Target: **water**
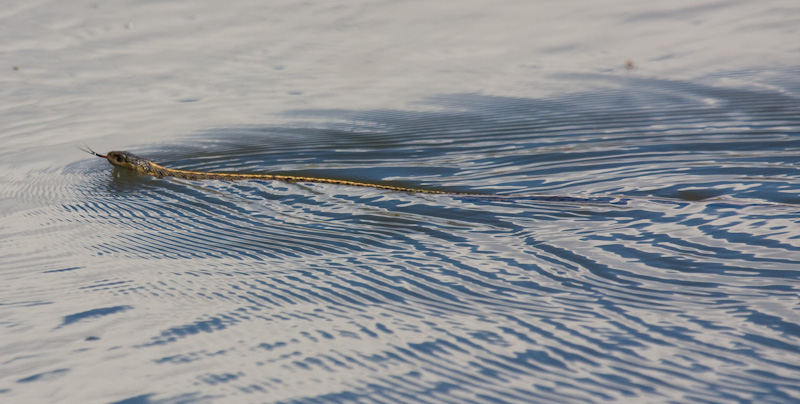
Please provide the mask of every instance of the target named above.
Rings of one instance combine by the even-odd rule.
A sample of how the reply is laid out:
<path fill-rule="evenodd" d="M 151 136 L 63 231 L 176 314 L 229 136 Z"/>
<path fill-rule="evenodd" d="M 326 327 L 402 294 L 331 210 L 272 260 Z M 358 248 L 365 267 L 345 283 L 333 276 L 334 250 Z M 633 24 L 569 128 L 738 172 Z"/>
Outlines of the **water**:
<path fill-rule="evenodd" d="M 2 79 L 0 179 L 0 400 L 4 402 L 202 403 L 231 402 L 309 403 L 790 402 L 800 401 L 800 93 L 795 42 L 798 11 L 791 3 L 767 2 L 760 5 L 678 2 L 668 6 L 589 3 L 578 5 L 467 2 L 459 9 L 422 2 L 239 4 L 221 10 L 216 3 L 177 2 L 18 6 L 4 14 L 2 60 L 12 65 Z M 208 171 L 287 173 L 486 195 L 482 196 L 411 194 L 369 188 L 256 181 L 227 182 L 157 179 L 119 170 L 74 148 L 86 142 L 98 151 L 127 150 L 173 168 Z"/>

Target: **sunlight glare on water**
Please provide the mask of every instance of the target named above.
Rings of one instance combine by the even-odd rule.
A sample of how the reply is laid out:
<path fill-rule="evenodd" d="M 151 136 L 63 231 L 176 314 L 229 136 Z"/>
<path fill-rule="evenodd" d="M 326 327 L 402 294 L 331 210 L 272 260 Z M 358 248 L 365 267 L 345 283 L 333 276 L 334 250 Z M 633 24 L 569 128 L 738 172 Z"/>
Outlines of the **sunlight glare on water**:
<path fill-rule="evenodd" d="M 796 85 L 800 66 L 792 40 L 800 10 L 779 0 L 752 5 L 705 2 L 644 3 L 466 2 L 458 6 L 425 2 L 243 2 L 71 3 L 44 2 L 11 4 L 2 15 L 0 54 L 9 66 L 2 78 L 0 215 L 0 402 L 204 403 L 208 402 L 375 403 L 797 402 L 800 398 L 800 215 L 800 88 Z M 278 173 L 483 195 L 425 194 L 326 184 L 155 178 L 116 168 L 75 148 L 85 142 L 98 151 L 129 150 L 170 168 L 213 172 Z"/>

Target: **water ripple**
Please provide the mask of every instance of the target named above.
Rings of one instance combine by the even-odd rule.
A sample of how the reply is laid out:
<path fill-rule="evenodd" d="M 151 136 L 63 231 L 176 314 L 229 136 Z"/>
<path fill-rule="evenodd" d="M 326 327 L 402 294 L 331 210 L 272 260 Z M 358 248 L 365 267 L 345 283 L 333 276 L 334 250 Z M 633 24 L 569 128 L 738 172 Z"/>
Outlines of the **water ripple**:
<path fill-rule="evenodd" d="M 297 126 L 229 128 L 198 135 L 182 145 L 133 150 L 169 167 L 210 171 L 277 172 L 489 194 L 485 197 L 414 194 L 334 185 L 156 179 L 112 169 L 100 159 L 83 161 L 64 168 L 65 184 L 46 182 L 46 174 L 11 179 L 3 187 L 31 205 L 13 214 L 39 217 L 41 226 L 69 233 L 43 262 L 70 248 L 83 251 L 91 264 L 44 266 L 41 276 L 79 283 L 73 294 L 118 302 L 63 313 L 63 329 L 88 333 L 96 345 L 138 358 L 153 374 L 186 386 L 186 397 L 267 395 L 275 402 L 583 402 L 617 400 L 656 401 L 787 400 L 800 394 L 798 291 L 800 120 L 796 100 L 781 93 L 704 87 L 682 83 L 643 80 L 612 90 L 538 100 L 470 95 L 439 96 L 424 101 L 419 111 L 294 111 Z M 101 335 L 102 325 L 125 318 L 132 336 L 120 347 L 119 337 Z M 17 310 L 48 292 L 25 289 L 5 297 Z M 19 241 L 44 231 L 10 224 L 2 231 Z M 40 197 L 63 200 L 57 207 L 36 205 Z M 23 269 L 11 253 L 3 261 Z M 130 399 L 151 402 L 147 394 Z M 66 365 L 49 372 L 67 372 Z"/>

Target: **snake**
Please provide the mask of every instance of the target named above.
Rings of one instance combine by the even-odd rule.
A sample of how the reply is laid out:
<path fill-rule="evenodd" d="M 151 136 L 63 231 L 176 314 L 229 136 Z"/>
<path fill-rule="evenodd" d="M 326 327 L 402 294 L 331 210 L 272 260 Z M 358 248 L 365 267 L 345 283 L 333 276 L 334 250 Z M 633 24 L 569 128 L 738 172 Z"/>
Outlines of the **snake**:
<path fill-rule="evenodd" d="M 465 195 L 479 196 L 485 194 L 446 191 L 405 187 L 376 183 L 360 182 L 328 178 L 270 174 L 208 172 L 183 170 L 168 168 L 155 163 L 150 160 L 126 151 L 111 151 L 104 155 L 95 152 L 87 147 L 78 149 L 104 159 L 114 166 L 159 178 L 170 177 L 189 180 L 221 180 L 230 181 L 247 180 L 280 181 L 288 183 L 318 183 L 375 188 L 410 193 Z"/>
<path fill-rule="evenodd" d="M 104 155 L 97 153 L 87 147 L 79 149 L 95 156 L 105 159 L 114 166 L 159 178 L 170 177 L 189 180 L 224 180 L 228 181 L 247 180 L 278 181 L 289 183 L 320 183 L 361 187 L 366 187 L 410 193 L 450 195 L 463 196 L 469 198 L 479 198 L 483 200 L 493 199 L 506 201 L 511 200 L 528 200 L 551 203 L 566 203 L 582 205 L 625 205 L 637 199 L 636 197 L 610 196 L 601 196 L 585 198 L 569 196 L 539 195 L 503 195 L 479 193 L 447 191 L 397 186 L 385 184 L 352 181 L 328 178 L 272 174 L 207 172 L 173 169 L 159 165 L 149 160 L 126 151 L 111 151 Z M 673 199 L 666 199 L 660 200 L 645 198 L 648 202 L 673 203 L 689 203 L 692 201 L 684 201 Z M 709 202 L 724 202 L 719 197 L 702 200 Z M 758 204 L 774 205 L 775 204 L 763 201 Z"/>

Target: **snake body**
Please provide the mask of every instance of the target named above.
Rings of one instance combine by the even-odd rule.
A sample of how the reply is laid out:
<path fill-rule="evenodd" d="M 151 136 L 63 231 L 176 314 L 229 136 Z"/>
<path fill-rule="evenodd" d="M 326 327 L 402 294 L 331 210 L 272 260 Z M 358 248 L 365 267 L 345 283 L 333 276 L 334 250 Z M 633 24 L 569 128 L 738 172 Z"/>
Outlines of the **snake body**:
<path fill-rule="evenodd" d="M 588 205 L 627 205 L 638 198 L 633 197 L 611 196 L 604 196 L 583 198 L 567 196 L 539 195 L 501 195 L 433 190 L 354 181 L 325 178 L 285 175 L 237 173 L 228 173 L 208 172 L 173 169 L 161 166 L 147 159 L 125 151 L 112 151 L 104 155 L 99 154 L 86 147 L 83 151 L 108 160 L 111 164 L 115 166 L 158 178 L 171 177 L 190 180 L 225 180 L 229 181 L 246 180 L 280 181 L 288 183 L 308 182 L 373 188 L 412 193 L 452 195 L 459 195 L 471 197 L 477 197 L 482 200 L 495 199 L 506 201 L 511 200 L 529 200 L 550 203 Z M 647 202 L 653 202 L 678 204 L 691 202 L 672 199 L 664 199 L 658 200 L 646 198 Z M 721 202 L 720 196 L 706 200 L 712 202 Z M 774 205 L 767 202 L 760 202 L 763 204 Z"/>
<path fill-rule="evenodd" d="M 324 178 L 284 175 L 235 173 L 222 173 L 180 170 L 164 167 L 144 158 L 125 151 L 112 151 L 103 156 L 90 150 L 87 152 L 106 159 L 113 165 L 158 178 L 171 177 L 190 180 L 226 180 L 230 181 L 241 180 L 272 180 L 290 183 L 304 182 L 333 184 L 340 185 L 366 187 L 413 193 L 469 195 L 482 195 L 473 193 L 454 192 L 402 187 L 389 185 Z"/>

